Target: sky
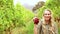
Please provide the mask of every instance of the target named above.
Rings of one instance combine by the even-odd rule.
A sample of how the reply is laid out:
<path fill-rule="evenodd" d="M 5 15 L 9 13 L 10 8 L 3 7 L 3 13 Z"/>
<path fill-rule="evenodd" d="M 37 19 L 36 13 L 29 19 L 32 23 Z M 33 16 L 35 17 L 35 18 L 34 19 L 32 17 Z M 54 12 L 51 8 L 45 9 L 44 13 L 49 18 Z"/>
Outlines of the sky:
<path fill-rule="evenodd" d="M 44 1 L 45 2 L 47 0 L 14 0 L 14 4 L 17 4 L 15 3 L 20 2 L 22 5 L 26 3 L 27 4 L 34 6 L 36 3 L 40 1 Z"/>
<path fill-rule="evenodd" d="M 14 0 L 14 4 L 15 6 L 18 1 L 21 5 L 22 5 L 27 8 L 28 8 L 32 9 L 30 7 L 36 6 L 34 5 L 36 4 L 40 1 L 44 1 L 45 2 L 47 0 Z"/>

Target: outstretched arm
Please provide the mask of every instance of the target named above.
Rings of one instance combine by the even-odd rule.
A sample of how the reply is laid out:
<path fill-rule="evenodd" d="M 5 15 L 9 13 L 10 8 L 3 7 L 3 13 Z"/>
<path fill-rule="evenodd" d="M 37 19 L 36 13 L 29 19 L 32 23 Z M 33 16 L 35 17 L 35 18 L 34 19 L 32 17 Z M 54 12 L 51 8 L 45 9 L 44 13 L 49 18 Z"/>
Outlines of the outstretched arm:
<path fill-rule="evenodd" d="M 33 18 L 34 26 L 34 34 L 38 34 L 37 31 L 37 26 L 39 22 L 39 19 L 36 17 Z"/>

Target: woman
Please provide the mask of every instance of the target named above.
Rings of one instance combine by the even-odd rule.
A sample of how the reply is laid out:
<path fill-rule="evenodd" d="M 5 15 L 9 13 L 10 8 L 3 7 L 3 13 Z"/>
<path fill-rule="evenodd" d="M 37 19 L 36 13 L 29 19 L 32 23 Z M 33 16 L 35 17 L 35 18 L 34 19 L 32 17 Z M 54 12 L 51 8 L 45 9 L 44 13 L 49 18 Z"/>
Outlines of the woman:
<path fill-rule="evenodd" d="M 34 29 L 34 34 L 58 34 L 58 31 L 57 26 L 53 19 L 52 20 L 52 15 L 51 11 L 46 9 L 43 14 L 43 19 L 39 21 L 40 22 L 36 25 L 33 26 L 35 26 Z"/>

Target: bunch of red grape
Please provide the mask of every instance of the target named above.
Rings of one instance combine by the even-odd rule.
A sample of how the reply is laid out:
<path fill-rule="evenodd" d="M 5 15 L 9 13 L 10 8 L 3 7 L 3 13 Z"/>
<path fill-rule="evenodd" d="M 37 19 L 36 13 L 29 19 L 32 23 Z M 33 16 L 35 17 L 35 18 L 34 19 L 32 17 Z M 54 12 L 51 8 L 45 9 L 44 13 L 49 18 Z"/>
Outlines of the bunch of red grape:
<path fill-rule="evenodd" d="M 36 17 L 33 19 L 34 23 L 34 24 L 38 24 L 39 23 L 39 19 Z"/>

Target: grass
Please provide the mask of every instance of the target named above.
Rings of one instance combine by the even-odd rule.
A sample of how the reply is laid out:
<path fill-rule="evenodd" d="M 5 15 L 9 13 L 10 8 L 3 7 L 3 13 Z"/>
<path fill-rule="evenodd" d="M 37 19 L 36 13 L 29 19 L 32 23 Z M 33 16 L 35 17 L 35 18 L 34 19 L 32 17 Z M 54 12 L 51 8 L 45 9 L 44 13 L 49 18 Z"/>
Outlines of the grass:
<path fill-rule="evenodd" d="M 16 27 L 16 28 L 12 30 L 12 34 L 34 34 L 33 31 L 34 25 L 32 20 L 30 21 L 27 23 L 26 22 L 26 27 Z"/>
<path fill-rule="evenodd" d="M 26 27 L 20 27 L 22 28 L 18 27 L 13 30 L 13 34 L 35 34 L 33 32 L 34 24 L 32 20 L 30 22 L 26 23 Z M 60 34 L 60 27 L 58 27 L 58 33 Z"/>
<path fill-rule="evenodd" d="M 58 29 L 58 33 L 60 34 L 60 26 Z"/>

